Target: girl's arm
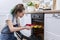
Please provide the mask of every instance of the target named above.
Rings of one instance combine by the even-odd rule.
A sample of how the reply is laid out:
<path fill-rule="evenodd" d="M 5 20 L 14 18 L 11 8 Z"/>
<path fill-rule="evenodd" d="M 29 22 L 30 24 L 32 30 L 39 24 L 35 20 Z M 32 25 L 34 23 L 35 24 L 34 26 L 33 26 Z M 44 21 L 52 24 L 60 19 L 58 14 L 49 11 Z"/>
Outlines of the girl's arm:
<path fill-rule="evenodd" d="M 25 29 L 31 29 L 28 27 L 24 28 L 20 27 L 13 27 L 12 21 L 8 20 L 6 21 L 9 28 L 11 32 L 19 31 Z"/>

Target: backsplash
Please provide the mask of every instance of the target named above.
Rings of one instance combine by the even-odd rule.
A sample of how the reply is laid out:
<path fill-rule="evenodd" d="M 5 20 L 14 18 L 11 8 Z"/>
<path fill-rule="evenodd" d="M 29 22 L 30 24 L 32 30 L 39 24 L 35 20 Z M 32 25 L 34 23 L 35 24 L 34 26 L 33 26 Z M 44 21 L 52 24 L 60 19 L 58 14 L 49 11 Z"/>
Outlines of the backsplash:
<path fill-rule="evenodd" d="M 53 0 L 28 0 L 30 1 L 26 0 L 23 0 L 24 3 L 33 2 L 34 4 L 38 4 L 39 6 L 39 8 L 48 9 L 53 9 Z"/>

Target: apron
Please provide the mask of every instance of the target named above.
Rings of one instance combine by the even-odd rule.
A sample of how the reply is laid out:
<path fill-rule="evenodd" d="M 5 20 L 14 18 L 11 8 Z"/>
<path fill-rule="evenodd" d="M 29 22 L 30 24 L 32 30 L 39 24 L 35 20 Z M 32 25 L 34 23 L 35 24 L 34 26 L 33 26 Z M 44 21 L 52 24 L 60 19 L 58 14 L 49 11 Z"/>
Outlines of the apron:
<path fill-rule="evenodd" d="M 1 40 L 16 40 L 18 39 L 14 36 L 14 32 L 10 32 L 10 31 L 9 29 L 7 25 L 2 31 L 1 34 Z M 19 25 L 17 25 L 17 24 L 13 26 L 15 27 Z"/>
<path fill-rule="evenodd" d="M 1 32 L 1 40 L 16 40 L 18 39 L 14 36 L 14 32 L 10 32 L 9 27 L 7 26 L 5 26 Z M 17 22 L 14 26 L 13 24 L 14 27 L 18 27 L 18 26 Z M 12 22 L 14 19 L 13 17 Z"/>

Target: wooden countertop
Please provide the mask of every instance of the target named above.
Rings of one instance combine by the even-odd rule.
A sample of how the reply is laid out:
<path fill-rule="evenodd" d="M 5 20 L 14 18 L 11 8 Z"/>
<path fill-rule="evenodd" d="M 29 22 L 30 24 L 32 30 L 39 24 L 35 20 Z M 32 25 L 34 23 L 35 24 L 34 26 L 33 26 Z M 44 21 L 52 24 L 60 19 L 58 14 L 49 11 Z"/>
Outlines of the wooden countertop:
<path fill-rule="evenodd" d="M 42 11 L 36 11 L 30 12 L 26 12 L 26 14 L 38 13 L 46 13 L 44 14 L 48 13 L 46 14 L 53 13 L 60 13 L 60 10 L 44 10 Z"/>

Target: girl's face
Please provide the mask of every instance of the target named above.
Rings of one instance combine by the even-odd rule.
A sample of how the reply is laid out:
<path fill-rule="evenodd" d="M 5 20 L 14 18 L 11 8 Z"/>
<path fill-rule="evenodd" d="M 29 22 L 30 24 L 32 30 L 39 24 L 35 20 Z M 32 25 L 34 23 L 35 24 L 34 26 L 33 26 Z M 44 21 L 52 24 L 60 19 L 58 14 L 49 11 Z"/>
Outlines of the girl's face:
<path fill-rule="evenodd" d="M 24 16 L 25 11 L 21 12 L 17 12 L 17 16 L 21 18 Z"/>

